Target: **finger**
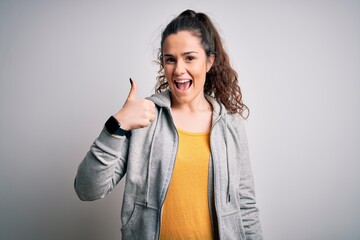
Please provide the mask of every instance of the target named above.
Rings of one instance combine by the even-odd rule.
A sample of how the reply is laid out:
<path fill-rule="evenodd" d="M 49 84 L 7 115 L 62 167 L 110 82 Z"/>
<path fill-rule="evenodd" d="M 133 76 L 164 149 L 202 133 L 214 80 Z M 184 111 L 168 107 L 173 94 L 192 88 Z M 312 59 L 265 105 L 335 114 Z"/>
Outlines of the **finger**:
<path fill-rule="evenodd" d="M 155 104 L 151 101 L 147 100 L 147 108 L 151 113 L 155 113 L 156 112 L 156 108 Z"/>
<path fill-rule="evenodd" d="M 156 107 L 153 101 L 152 101 L 145 99 L 145 103 L 147 107 L 147 110 L 148 108 L 151 112 L 155 112 L 156 111 Z"/>
<path fill-rule="evenodd" d="M 127 99 L 135 99 L 136 97 L 137 90 L 137 86 L 135 82 L 135 81 L 130 78 L 131 88 Z"/>
<path fill-rule="evenodd" d="M 150 109 L 150 113 L 154 115 L 156 114 L 156 108 L 155 107 Z"/>
<path fill-rule="evenodd" d="M 156 120 L 156 116 L 155 113 L 151 113 L 150 116 L 150 120 L 149 118 L 150 122 L 154 122 Z"/>

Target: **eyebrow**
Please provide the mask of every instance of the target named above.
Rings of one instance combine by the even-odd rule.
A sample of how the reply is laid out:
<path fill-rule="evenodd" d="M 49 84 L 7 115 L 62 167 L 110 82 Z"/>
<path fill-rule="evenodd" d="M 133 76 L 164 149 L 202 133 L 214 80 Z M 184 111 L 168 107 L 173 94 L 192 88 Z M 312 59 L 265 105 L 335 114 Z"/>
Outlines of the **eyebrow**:
<path fill-rule="evenodd" d="M 185 52 L 181 54 L 182 56 L 191 54 L 196 53 L 196 54 L 199 52 L 193 51 L 188 51 L 190 52 Z M 173 57 L 174 55 L 167 53 L 163 54 L 164 57 Z"/>

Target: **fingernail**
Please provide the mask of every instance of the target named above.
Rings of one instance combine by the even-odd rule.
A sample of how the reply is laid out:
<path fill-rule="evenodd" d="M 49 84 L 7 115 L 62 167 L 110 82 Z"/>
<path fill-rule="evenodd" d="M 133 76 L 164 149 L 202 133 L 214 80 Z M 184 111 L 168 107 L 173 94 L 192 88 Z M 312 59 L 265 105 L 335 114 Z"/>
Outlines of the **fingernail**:
<path fill-rule="evenodd" d="M 131 86 L 133 83 L 133 82 L 131 78 L 129 78 Z"/>

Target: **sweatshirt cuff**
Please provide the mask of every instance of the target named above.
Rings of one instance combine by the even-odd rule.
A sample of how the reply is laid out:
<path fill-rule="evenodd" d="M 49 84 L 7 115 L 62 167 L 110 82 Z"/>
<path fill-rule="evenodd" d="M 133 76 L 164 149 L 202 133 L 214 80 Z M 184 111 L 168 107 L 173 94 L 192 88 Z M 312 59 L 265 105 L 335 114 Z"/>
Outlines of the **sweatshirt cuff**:
<path fill-rule="evenodd" d="M 96 146 L 97 145 L 104 150 L 112 155 L 116 156 L 120 154 L 119 153 L 124 147 L 124 143 L 129 140 L 124 136 L 121 136 L 113 135 L 107 132 L 105 128 L 104 127 L 99 136 L 95 141 Z"/>

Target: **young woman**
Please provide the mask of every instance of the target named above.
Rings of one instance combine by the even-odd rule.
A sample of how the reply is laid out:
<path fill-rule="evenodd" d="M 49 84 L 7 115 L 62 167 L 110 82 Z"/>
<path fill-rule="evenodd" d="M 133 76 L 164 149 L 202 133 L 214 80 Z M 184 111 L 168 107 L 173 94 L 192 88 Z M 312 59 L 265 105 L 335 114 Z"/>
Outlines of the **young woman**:
<path fill-rule="evenodd" d="M 228 56 L 223 48 L 220 36 L 210 20 L 205 14 L 187 10 L 182 13 L 167 25 L 162 35 L 159 57 L 160 70 L 157 80 L 157 93 L 146 99 L 136 99 L 136 83 L 131 80 L 131 90 L 123 107 L 106 122 L 104 128 L 79 166 L 75 182 L 75 190 L 81 200 L 93 200 L 104 197 L 127 173 L 121 218 L 123 239 L 263 239 L 256 205 L 253 181 L 243 120 L 247 108 L 243 103 L 236 72 L 230 66 Z"/>

